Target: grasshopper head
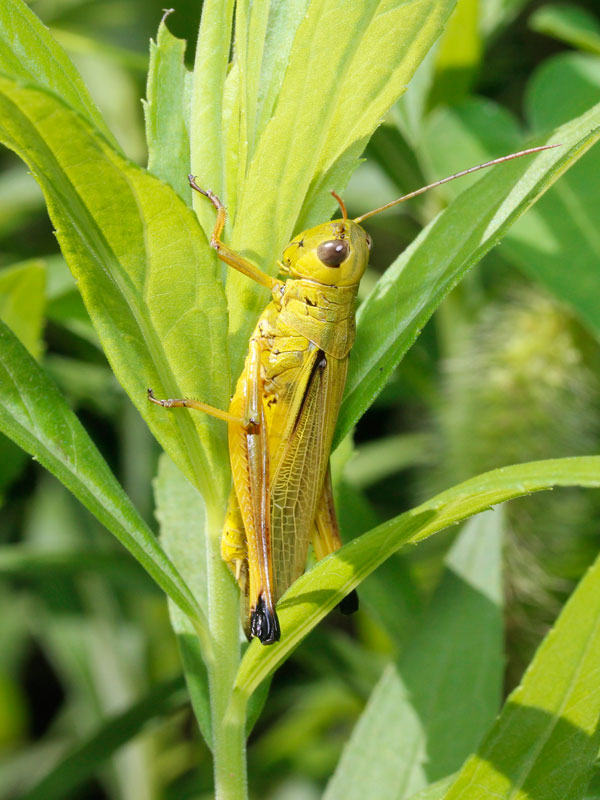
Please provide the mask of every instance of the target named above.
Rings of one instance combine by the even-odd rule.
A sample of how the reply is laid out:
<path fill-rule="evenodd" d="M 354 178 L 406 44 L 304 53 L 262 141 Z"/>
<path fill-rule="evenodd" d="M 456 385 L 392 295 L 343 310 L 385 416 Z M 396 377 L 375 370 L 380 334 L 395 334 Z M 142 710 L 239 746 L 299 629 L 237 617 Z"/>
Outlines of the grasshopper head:
<path fill-rule="evenodd" d="M 292 278 L 311 280 L 328 286 L 350 286 L 359 283 L 367 266 L 371 241 L 369 236 L 358 224 L 348 219 L 340 219 L 322 224 L 303 232 L 294 238 L 283 252 L 282 267 Z"/>

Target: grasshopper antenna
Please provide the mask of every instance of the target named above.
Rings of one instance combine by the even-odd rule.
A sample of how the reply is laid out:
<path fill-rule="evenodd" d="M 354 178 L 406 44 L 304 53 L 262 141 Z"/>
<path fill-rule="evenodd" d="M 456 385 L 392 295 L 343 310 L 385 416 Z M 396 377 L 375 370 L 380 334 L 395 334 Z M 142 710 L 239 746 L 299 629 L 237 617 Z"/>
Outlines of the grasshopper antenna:
<path fill-rule="evenodd" d="M 347 212 L 346 207 L 341 197 L 333 190 L 331 190 L 331 195 L 335 198 L 339 205 L 341 209 L 344 221 L 345 220 L 347 220 Z"/>
<path fill-rule="evenodd" d="M 528 155 L 561 146 L 562 144 L 558 143 L 531 148 L 501 157 L 461 171 L 443 179 L 437 181 L 412 192 L 358 217 L 353 220 L 356 223 L 360 223 L 364 220 L 389 208 L 419 195 L 431 189 L 476 171 Z M 344 210 L 343 205 L 335 193 L 332 192 Z"/>

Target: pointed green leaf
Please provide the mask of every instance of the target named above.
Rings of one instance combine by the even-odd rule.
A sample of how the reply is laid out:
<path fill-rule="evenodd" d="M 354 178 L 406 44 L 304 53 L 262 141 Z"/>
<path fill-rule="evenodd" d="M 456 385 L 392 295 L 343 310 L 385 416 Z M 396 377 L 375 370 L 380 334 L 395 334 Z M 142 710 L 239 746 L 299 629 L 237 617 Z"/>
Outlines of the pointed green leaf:
<path fill-rule="evenodd" d="M 600 20 L 591 12 L 584 8 L 571 4 L 549 4 L 537 9 L 530 17 L 529 24 L 533 31 L 550 36 L 585 51 L 600 54 Z"/>
<path fill-rule="evenodd" d="M 448 554 L 445 572 L 429 606 L 416 625 L 398 663 L 388 667 L 372 693 L 368 703 L 348 742 L 324 796 L 324 800 L 357 800 L 370 795 L 382 800 L 402 800 L 437 779 L 458 768 L 477 745 L 497 714 L 500 705 L 503 673 L 503 633 L 501 576 L 502 514 L 490 510 L 470 521 Z"/>
<path fill-rule="evenodd" d="M 281 642 L 266 648 L 255 639 L 245 654 L 237 676 L 231 714 L 239 714 L 248 696 L 261 681 L 281 664 L 298 644 L 340 601 L 383 561 L 405 544 L 417 542 L 451 525 L 501 502 L 554 486 L 600 487 L 600 457 L 579 457 L 535 462 L 498 469 L 478 476 L 448 490 L 412 510 L 389 521 L 347 544 L 340 550 L 318 563 L 293 584 L 277 606 L 282 630 Z"/>
<path fill-rule="evenodd" d="M 223 345 L 227 323 L 223 292 L 215 273 L 214 261 L 194 215 L 170 188 L 120 156 L 78 115 L 49 93 L 21 86 L 0 77 L 0 139 L 26 160 L 43 188 L 60 243 L 115 374 L 158 439 L 189 479 L 199 485 L 211 501 L 222 505 L 228 479 L 228 466 L 224 454 L 225 433 L 223 424 L 198 413 L 169 412 L 148 403 L 146 389 L 151 386 L 159 397 L 195 397 L 226 408 L 229 397 L 227 358 Z"/>
<path fill-rule="evenodd" d="M 191 171 L 197 178 L 199 185 L 218 194 L 224 202 L 228 202 L 227 194 L 224 190 L 225 159 L 224 146 L 226 127 L 224 116 L 224 92 L 230 52 L 233 0 L 206 0 L 203 4 L 192 82 L 190 127 Z M 194 195 L 194 207 L 207 238 L 214 227 L 214 210 L 205 198 Z"/>
<path fill-rule="evenodd" d="M 161 587 L 185 613 L 201 625 L 202 613 L 183 580 L 127 497 L 91 440 L 52 382 L 7 327 L 0 321 L 0 430 L 28 452 L 61 481 L 135 557 Z"/>
<path fill-rule="evenodd" d="M 230 242 L 267 271 L 275 272 L 275 263 L 301 217 L 303 227 L 327 220 L 335 204 L 329 193 L 332 188 L 342 188 L 357 165 L 360 154 L 384 114 L 403 92 L 407 83 L 445 23 L 455 0 L 376 0 L 350 5 L 344 0 L 313 0 L 297 29 L 284 78 L 272 115 L 259 140 L 240 194 Z M 231 314 L 232 353 L 235 357 L 233 372 L 238 373 L 250 331 L 266 296 L 245 278 L 232 274 L 228 279 Z"/>
<path fill-rule="evenodd" d="M 457 198 L 447 209 L 432 221 L 384 274 L 359 310 L 357 317 L 357 338 L 351 356 L 345 396 L 340 411 L 335 440 L 339 442 L 352 428 L 371 403 L 441 301 L 475 263 L 498 242 L 513 222 L 523 213 L 573 164 L 600 138 L 600 103 L 586 113 L 558 129 L 545 141 L 562 143 L 562 147 L 514 161 L 496 168 Z"/>
<path fill-rule="evenodd" d="M 175 37 L 168 31 L 165 15 L 159 26 L 156 43 L 150 42 L 150 62 L 147 84 L 147 100 L 144 104 L 148 153 L 148 168 L 150 172 L 169 184 L 185 202 L 191 205 L 191 192 L 187 177 L 190 170 L 190 154 L 189 129 L 191 76 L 184 64 L 186 42 Z"/>
<path fill-rule="evenodd" d="M 260 71 L 260 78 L 258 82 L 253 141 L 258 142 L 273 112 L 284 78 L 297 29 L 306 13 L 310 0 L 289 0 L 284 4 L 271 0 L 268 19 L 259 67 Z M 255 14 L 259 5 L 253 2 L 251 12 Z M 254 153 L 254 148 L 250 148 L 250 158 Z"/>
<path fill-rule="evenodd" d="M 444 797 L 448 800 L 525 800 L 555 797 L 561 800 L 580 800 L 589 782 L 600 744 L 600 688 L 598 682 L 598 665 L 600 661 L 600 557 L 580 583 L 537 652 L 520 685 L 508 699 L 502 713 L 476 755 L 469 759 Z"/>
<path fill-rule="evenodd" d="M 20 81 L 48 89 L 60 97 L 73 109 L 82 114 L 91 122 L 114 144 L 114 138 L 105 124 L 99 111 L 92 100 L 80 76 L 63 49 L 52 36 L 49 31 L 22 0 L 4 0 L 0 5 L 0 72 Z"/>

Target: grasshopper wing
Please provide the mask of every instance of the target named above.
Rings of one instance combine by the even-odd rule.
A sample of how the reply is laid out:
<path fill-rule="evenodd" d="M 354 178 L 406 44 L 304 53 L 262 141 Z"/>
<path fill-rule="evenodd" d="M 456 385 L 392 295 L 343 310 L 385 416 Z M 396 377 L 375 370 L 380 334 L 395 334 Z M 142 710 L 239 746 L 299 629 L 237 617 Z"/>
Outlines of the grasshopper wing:
<path fill-rule="evenodd" d="M 272 419 L 271 423 L 279 423 L 285 432 L 276 451 L 270 454 L 271 540 L 275 602 L 304 571 L 308 547 L 317 506 L 324 484 L 335 425 L 345 383 L 347 364 L 346 359 L 336 359 L 315 348 L 309 366 L 308 380 L 299 382 L 304 387 L 287 407 L 288 411 L 286 421 Z"/>

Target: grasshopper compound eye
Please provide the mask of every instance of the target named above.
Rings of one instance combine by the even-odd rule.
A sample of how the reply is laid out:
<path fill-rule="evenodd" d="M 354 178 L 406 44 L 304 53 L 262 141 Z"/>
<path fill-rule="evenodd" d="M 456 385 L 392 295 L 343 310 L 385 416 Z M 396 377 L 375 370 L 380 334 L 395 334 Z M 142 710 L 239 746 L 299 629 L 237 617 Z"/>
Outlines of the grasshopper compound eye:
<path fill-rule="evenodd" d="M 317 255 L 320 261 L 325 265 L 331 267 L 339 267 L 341 263 L 347 259 L 350 252 L 350 247 L 347 241 L 338 239 L 324 242 L 317 247 Z"/>

